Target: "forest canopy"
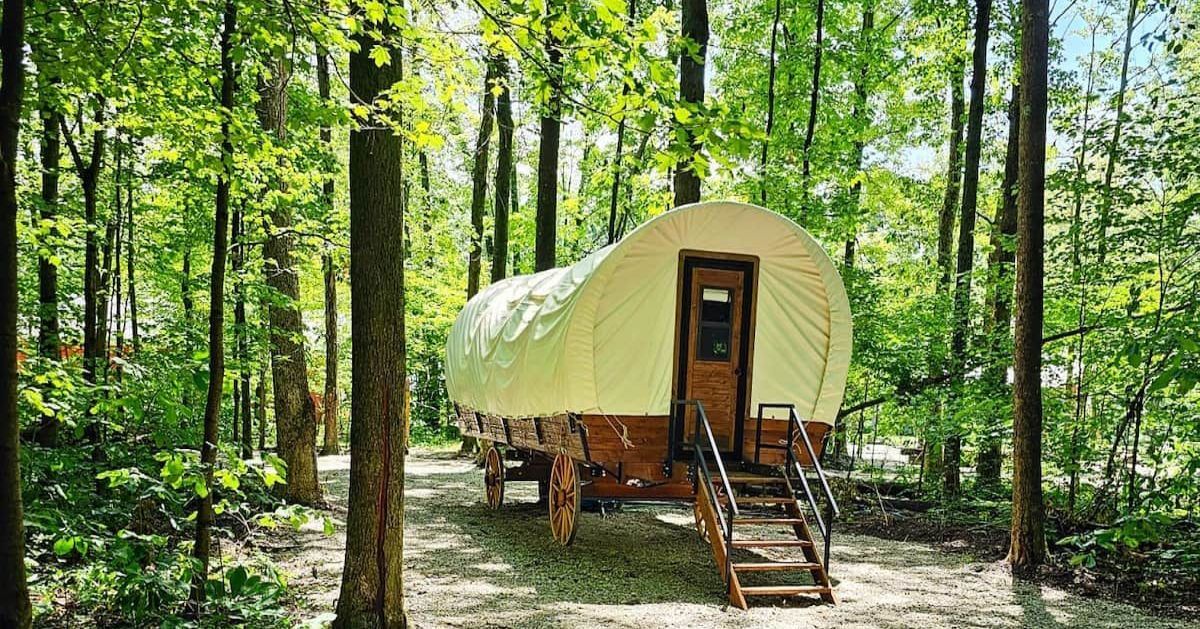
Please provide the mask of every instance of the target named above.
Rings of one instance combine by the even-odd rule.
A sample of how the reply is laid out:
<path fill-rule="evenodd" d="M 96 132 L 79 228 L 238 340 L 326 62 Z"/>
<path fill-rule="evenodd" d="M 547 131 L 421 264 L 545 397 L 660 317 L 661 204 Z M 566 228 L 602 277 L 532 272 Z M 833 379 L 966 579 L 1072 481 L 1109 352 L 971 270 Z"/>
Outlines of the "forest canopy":
<path fill-rule="evenodd" d="M 347 451 L 403 475 L 403 450 L 461 442 L 445 390 L 444 350 L 450 326 L 468 299 L 490 282 L 576 262 L 665 211 L 703 199 L 751 202 L 784 215 L 812 234 L 839 265 L 854 317 L 854 350 L 845 399 L 826 454 L 828 466 L 903 485 L 944 511 L 1008 526 L 1026 514 L 1012 505 L 1014 460 L 1039 463 L 1032 487 L 1044 490 L 1048 560 L 1068 570 L 1101 572 L 1136 555 L 1144 574 L 1163 571 L 1158 591 L 1196 586 L 1200 574 L 1200 152 L 1200 4 L 1192 0 L 1090 0 L 1052 3 L 1039 23 L 1015 1 L 901 0 L 707 2 L 703 0 L 145 0 L 140 2 L 4 0 L 3 81 L 6 258 L 13 270 L 4 298 L 6 398 L 0 484 L 16 501 L 0 504 L 0 537 L 24 542 L 0 569 L 25 567 L 21 587 L 0 579 L 0 603 L 29 586 L 25 624 L 67 624 L 74 614 L 108 625 L 153 625 L 228 617 L 256 626 L 292 624 L 287 579 L 254 543 L 254 532 L 279 526 L 396 528 L 398 519 L 355 520 L 389 484 L 352 498 L 348 524 L 329 514 L 317 457 Z M 1020 76 L 1033 46 L 1022 37 L 1044 31 L 1048 64 L 1041 75 Z M 1044 151 L 1029 153 L 1026 124 L 1039 97 L 1045 104 Z M 1014 449 L 1014 413 L 1040 422 L 1016 426 L 1041 440 L 1032 450 Z M 896 465 L 880 465 L 868 455 L 884 445 L 913 455 Z M 1030 194 L 1036 195 L 1039 251 L 1027 246 Z M 1036 374 L 1037 409 L 1020 390 Z M 1022 276 L 1023 251 L 1045 267 Z M 1017 286 L 1037 278 L 1037 302 Z"/>

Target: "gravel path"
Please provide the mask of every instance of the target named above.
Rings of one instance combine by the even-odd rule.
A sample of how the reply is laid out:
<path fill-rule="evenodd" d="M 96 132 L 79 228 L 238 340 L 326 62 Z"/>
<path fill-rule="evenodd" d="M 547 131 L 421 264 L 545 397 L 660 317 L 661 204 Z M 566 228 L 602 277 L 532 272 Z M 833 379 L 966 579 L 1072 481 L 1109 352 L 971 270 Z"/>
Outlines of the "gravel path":
<path fill-rule="evenodd" d="M 651 627 L 980 627 L 1200 628 L 1200 624 L 1156 618 L 1129 606 L 1078 597 L 1053 588 L 1013 583 L 1000 563 L 974 563 L 967 556 L 942 552 L 923 544 L 835 533 L 831 564 L 840 604 L 836 606 L 805 602 L 761 601 L 746 612 L 724 606 L 724 589 L 709 550 L 694 531 L 690 506 L 629 506 L 609 516 L 583 513 L 574 546 L 563 549 L 552 540 L 544 508 L 536 506 L 536 486 L 531 483 L 509 483 L 503 509 L 491 513 L 482 502 L 482 472 L 443 453 L 414 451 L 407 461 L 405 576 L 410 617 L 414 627 L 598 627 L 647 629 Z M 327 537 L 314 528 L 271 540 L 272 554 L 290 574 L 299 616 L 319 620 L 329 617 L 336 601 L 342 564 L 343 533 Z M 343 518 L 348 484 L 348 457 L 320 457 L 322 477 L 336 517 Z"/>

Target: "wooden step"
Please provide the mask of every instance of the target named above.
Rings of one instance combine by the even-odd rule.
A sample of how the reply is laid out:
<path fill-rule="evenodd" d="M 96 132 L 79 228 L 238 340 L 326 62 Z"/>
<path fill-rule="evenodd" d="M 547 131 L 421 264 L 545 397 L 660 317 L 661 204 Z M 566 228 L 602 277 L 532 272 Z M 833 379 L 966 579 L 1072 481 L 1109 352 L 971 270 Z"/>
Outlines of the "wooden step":
<path fill-rule="evenodd" d="M 736 501 L 740 504 L 790 504 L 795 502 L 795 498 L 786 497 L 764 496 L 739 496 Z M 718 500 L 723 501 L 727 501 L 727 496 L 719 496 Z"/>
<path fill-rule="evenodd" d="M 782 524 L 793 525 L 802 524 L 804 520 L 796 518 L 746 517 L 748 518 L 734 518 L 734 525 L 745 524 L 757 525 L 776 524 Z"/>
<path fill-rule="evenodd" d="M 733 563 L 732 567 L 734 571 L 749 572 L 776 571 L 806 571 L 817 570 L 822 568 L 821 564 L 814 562 L 751 562 L 749 563 Z"/>
<path fill-rule="evenodd" d="M 797 547 L 813 547 L 813 542 L 805 540 L 734 540 L 731 545 L 735 548 L 754 548 Z"/>
<path fill-rule="evenodd" d="M 733 473 L 728 475 L 729 481 L 733 484 L 781 484 L 786 482 L 784 478 L 780 477 L 743 473 Z M 719 477 L 714 479 L 714 483 L 720 483 Z"/>
<path fill-rule="evenodd" d="M 745 586 L 741 587 L 741 593 L 746 596 L 781 596 L 812 595 L 826 595 L 831 593 L 831 588 L 825 586 L 813 585 L 807 585 L 803 586 Z"/>

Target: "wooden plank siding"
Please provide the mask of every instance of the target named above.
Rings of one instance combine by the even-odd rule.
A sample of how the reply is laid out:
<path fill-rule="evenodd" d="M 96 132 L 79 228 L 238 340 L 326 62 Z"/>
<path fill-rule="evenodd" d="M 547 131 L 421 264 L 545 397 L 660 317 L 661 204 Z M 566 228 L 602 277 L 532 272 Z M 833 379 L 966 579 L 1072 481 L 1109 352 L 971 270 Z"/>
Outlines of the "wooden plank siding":
<path fill-rule="evenodd" d="M 647 478 L 661 478 L 661 471 L 645 476 L 632 472 L 633 465 L 650 472 L 656 466 L 660 467 L 667 457 L 669 422 L 667 416 L 613 416 L 564 414 L 538 418 L 510 418 L 480 413 L 458 405 L 457 410 L 459 429 L 466 435 L 550 455 L 565 453 L 577 461 L 613 467 L 625 464 L 627 474 Z M 762 447 L 755 462 L 756 418 L 748 418 L 745 423 L 742 445 L 743 461 L 771 465 L 783 465 L 785 458 L 784 450 L 768 447 L 786 445 L 786 420 L 762 419 Z M 808 422 L 805 426 L 816 453 L 819 457 L 830 426 L 817 422 Z M 812 465 L 798 438 L 793 448 L 797 458 L 804 466 Z M 620 437 L 625 434 L 628 446 Z"/>

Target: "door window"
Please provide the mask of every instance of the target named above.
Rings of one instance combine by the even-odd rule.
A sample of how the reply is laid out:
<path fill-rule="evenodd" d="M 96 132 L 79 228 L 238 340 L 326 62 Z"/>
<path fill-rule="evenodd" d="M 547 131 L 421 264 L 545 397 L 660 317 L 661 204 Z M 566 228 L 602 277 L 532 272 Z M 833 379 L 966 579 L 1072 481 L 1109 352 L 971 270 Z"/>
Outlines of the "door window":
<path fill-rule="evenodd" d="M 699 360 L 728 362 L 731 358 L 731 351 L 733 294 L 729 288 L 703 287 L 701 293 L 698 341 L 696 356 Z"/>

